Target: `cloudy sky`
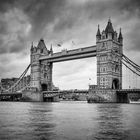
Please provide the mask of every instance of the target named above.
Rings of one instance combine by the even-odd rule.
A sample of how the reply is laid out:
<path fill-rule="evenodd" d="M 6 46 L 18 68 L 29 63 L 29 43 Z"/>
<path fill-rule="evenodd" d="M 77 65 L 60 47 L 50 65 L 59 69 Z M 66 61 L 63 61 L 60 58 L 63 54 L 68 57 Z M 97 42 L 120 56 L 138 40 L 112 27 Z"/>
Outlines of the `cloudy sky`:
<path fill-rule="evenodd" d="M 140 0 L 0 0 L 0 78 L 13 77 L 18 77 L 24 70 L 30 62 L 30 50 L 31 42 L 33 42 L 36 46 L 40 38 L 44 38 L 47 48 L 50 48 L 50 44 L 53 44 L 54 51 L 60 51 L 63 49 L 72 49 L 81 47 L 85 47 L 91 45 L 95 45 L 96 34 L 97 30 L 97 25 L 100 24 L 100 29 L 103 30 L 106 26 L 109 17 L 110 17 L 114 28 L 117 32 L 121 26 L 124 39 L 124 53 L 135 62 L 140 65 Z M 89 83 L 92 84 L 96 84 L 96 58 L 88 58 L 86 59 L 57 63 L 54 64 L 53 71 L 53 78 L 54 84 L 62 89 L 81 88 L 87 88 Z M 124 87 L 125 85 L 126 78 L 134 79 L 135 77 L 128 76 L 127 72 L 125 70 L 124 77 Z M 57 42 L 61 42 L 63 46 L 58 48 L 56 45 Z M 133 83 L 135 82 L 130 81 L 129 83 Z M 127 83 L 129 80 L 127 79 Z"/>

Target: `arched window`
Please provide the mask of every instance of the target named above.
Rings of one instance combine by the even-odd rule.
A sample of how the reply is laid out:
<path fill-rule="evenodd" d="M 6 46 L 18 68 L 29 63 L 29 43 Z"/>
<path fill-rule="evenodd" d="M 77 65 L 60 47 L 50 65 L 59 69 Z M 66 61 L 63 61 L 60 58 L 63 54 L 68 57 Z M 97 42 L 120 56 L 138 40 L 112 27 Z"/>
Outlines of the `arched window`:
<path fill-rule="evenodd" d="M 47 78 L 47 74 L 45 72 L 44 74 L 44 78 Z"/>
<path fill-rule="evenodd" d="M 115 67 L 115 71 L 116 73 L 119 69 L 118 65 L 116 65 Z"/>

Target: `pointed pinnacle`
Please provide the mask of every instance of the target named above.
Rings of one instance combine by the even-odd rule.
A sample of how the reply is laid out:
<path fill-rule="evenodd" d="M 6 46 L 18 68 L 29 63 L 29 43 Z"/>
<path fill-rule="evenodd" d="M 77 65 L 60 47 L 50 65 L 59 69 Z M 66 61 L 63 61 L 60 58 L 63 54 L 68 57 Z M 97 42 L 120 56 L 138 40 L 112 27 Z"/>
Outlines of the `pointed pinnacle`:
<path fill-rule="evenodd" d="M 52 43 L 51 46 L 50 51 L 53 51 L 52 47 Z"/>
<path fill-rule="evenodd" d="M 109 17 L 108 22 L 112 23 L 111 22 L 111 17 Z"/>

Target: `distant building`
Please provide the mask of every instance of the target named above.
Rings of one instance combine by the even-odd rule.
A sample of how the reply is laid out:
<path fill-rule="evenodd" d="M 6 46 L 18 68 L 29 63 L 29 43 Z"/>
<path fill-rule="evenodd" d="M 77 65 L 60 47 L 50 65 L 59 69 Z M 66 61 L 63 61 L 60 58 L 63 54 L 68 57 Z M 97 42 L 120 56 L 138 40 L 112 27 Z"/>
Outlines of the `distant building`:
<path fill-rule="evenodd" d="M 13 91 L 17 91 L 23 88 L 28 85 L 30 85 L 30 75 L 28 75 L 24 77 L 18 82 L 19 78 L 7 78 L 1 79 L 1 83 L 2 89 L 1 90 L 7 89 L 5 90 L 7 90 L 17 83 L 18 83 L 17 86 L 13 87 L 15 88 L 11 90 Z"/>
<path fill-rule="evenodd" d="M 55 91 L 59 91 L 59 87 L 56 87 L 53 83 L 52 86 L 52 90 Z"/>
<path fill-rule="evenodd" d="M 13 85 L 14 85 L 14 82 L 15 84 L 18 80 L 18 78 L 3 78 L 5 79 L 1 79 L 1 84 L 4 89 L 8 89 L 9 88 Z"/>

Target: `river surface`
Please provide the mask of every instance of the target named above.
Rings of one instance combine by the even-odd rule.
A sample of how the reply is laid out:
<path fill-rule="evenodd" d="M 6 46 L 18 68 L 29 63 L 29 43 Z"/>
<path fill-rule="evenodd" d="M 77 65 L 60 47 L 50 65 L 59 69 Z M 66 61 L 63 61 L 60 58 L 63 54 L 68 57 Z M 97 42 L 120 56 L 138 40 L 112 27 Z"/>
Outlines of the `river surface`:
<path fill-rule="evenodd" d="M 23 102 L 0 102 L 0 140 L 140 140 L 140 105 L 136 104 L 90 104 L 83 102 L 66 101 L 64 102 L 51 103 Z"/>

